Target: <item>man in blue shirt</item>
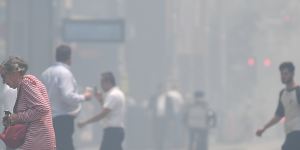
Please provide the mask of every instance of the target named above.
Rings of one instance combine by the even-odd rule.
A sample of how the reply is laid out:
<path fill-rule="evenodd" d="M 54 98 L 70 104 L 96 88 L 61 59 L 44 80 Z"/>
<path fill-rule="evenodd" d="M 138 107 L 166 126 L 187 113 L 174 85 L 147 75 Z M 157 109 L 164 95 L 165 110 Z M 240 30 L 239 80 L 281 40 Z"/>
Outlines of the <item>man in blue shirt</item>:
<path fill-rule="evenodd" d="M 81 105 L 80 103 L 85 101 L 91 99 L 93 94 L 91 90 L 86 90 L 83 94 L 79 94 L 76 80 L 73 75 L 70 69 L 71 61 L 71 48 L 66 45 L 61 45 L 56 48 L 56 63 L 45 70 L 42 74 L 42 80 L 45 85 L 47 89 L 50 101 L 52 106 L 53 120 L 56 138 L 57 150 L 74 150 L 73 142 L 72 137 L 74 130 L 74 120 L 76 116 L 77 116 L 81 109 Z"/>

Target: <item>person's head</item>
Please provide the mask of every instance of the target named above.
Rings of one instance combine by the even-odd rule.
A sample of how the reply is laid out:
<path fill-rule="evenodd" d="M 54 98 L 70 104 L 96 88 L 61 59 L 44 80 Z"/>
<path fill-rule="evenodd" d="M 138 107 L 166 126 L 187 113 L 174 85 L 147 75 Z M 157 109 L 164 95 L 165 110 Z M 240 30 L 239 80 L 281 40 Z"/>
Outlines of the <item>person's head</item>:
<path fill-rule="evenodd" d="M 101 85 L 102 89 L 106 92 L 110 90 L 112 87 L 116 86 L 115 78 L 112 72 L 104 72 L 106 73 L 102 73 L 101 76 Z"/>
<path fill-rule="evenodd" d="M 71 53 L 72 55 L 71 51 L 72 51 L 70 46 L 66 45 L 59 45 L 56 49 L 56 60 L 57 62 L 61 62 L 66 64 L 71 65 Z"/>
<path fill-rule="evenodd" d="M 18 87 L 20 82 L 27 71 L 28 67 L 27 63 L 25 61 L 18 57 L 10 57 L 0 65 L 0 73 L 4 84 L 6 84 L 10 87 L 14 89 Z"/>
<path fill-rule="evenodd" d="M 295 67 L 292 62 L 284 62 L 280 64 L 279 68 L 281 76 L 281 80 L 283 84 L 289 84 L 294 81 L 293 78 L 294 77 Z"/>
<path fill-rule="evenodd" d="M 204 101 L 204 97 L 205 95 L 203 91 L 195 91 L 194 94 L 194 98 L 195 102 L 203 102 Z"/>

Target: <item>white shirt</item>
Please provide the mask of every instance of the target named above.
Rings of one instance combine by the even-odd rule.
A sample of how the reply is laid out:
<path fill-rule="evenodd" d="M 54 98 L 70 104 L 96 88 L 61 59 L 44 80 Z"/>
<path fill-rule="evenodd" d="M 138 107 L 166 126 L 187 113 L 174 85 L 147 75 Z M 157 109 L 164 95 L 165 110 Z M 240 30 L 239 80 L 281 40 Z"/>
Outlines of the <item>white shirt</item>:
<path fill-rule="evenodd" d="M 166 114 L 166 98 L 169 97 L 172 101 L 175 113 L 179 113 L 181 110 L 184 102 L 183 99 L 182 95 L 177 91 L 175 90 L 170 90 L 165 93 L 161 94 L 158 98 L 156 106 L 157 108 L 157 115 L 161 117 L 165 116 Z"/>
<path fill-rule="evenodd" d="M 175 113 L 179 113 L 181 110 L 184 103 L 183 97 L 179 91 L 175 90 L 171 90 L 167 92 L 167 96 L 171 98 L 173 101 L 174 105 L 174 109 Z"/>
<path fill-rule="evenodd" d="M 104 124 L 106 128 L 109 127 L 124 127 L 125 114 L 126 110 L 125 105 L 125 96 L 123 92 L 117 87 L 113 87 L 112 89 L 108 91 L 107 95 L 105 96 L 104 103 L 103 107 L 111 110 L 104 119 Z"/>
<path fill-rule="evenodd" d="M 54 117 L 62 115 L 71 115 L 75 116 L 79 113 L 81 109 L 81 105 L 80 102 L 84 101 L 84 95 L 80 94 L 78 94 L 78 90 L 77 83 L 71 71 L 70 70 L 69 66 L 63 63 L 58 62 L 51 66 L 42 73 L 42 80 L 45 85 L 46 86 L 49 97 L 51 104 L 53 116 Z"/>
<path fill-rule="evenodd" d="M 190 128 L 207 129 L 208 127 L 208 107 L 206 105 L 202 104 L 193 104 L 189 107 L 188 111 L 187 120 L 188 125 Z"/>
<path fill-rule="evenodd" d="M 17 97 L 17 89 L 13 89 L 9 87 L 9 86 L 5 84 L 4 86 L 3 93 L 3 99 L 4 103 L 2 104 L 4 104 L 3 108 L 4 110 L 8 110 L 12 112 L 13 110 L 14 105 Z"/>
<path fill-rule="evenodd" d="M 299 103 L 297 99 L 296 93 L 296 89 L 295 89 L 291 91 L 284 90 L 280 99 L 284 109 L 284 113 L 286 118 L 285 123 L 285 130 L 286 134 L 290 133 L 294 131 L 300 131 L 300 107 Z"/>

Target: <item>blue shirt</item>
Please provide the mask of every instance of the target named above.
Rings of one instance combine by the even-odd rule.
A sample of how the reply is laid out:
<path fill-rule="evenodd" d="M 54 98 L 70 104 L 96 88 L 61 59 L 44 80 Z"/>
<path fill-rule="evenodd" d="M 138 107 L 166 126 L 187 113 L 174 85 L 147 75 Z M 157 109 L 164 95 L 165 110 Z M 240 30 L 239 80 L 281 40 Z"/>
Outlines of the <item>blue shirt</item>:
<path fill-rule="evenodd" d="M 85 98 L 84 95 L 78 93 L 78 88 L 77 83 L 71 71 L 69 66 L 63 63 L 58 62 L 46 69 L 42 74 L 42 81 L 45 85 L 46 86 L 49 97 L 51 103 L 53 116 L 54 117 L 62 115 L 71 115 L 75 116 L 79 113 L 81 109 L 81 105 L 80 102 L 84 101 Z"/>

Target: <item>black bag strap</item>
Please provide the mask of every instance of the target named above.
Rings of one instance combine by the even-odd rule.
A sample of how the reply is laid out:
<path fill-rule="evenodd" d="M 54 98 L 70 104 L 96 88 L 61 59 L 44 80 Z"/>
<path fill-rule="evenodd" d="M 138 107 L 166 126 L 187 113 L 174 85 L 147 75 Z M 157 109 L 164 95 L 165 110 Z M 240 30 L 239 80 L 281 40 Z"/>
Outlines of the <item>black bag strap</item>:
<path fill-rule="evenodd" d="M 297 86 L 296 89 L 296 95 L 298 104 L 300 105 L 300 86 Z"/>

